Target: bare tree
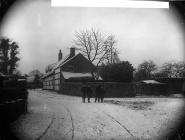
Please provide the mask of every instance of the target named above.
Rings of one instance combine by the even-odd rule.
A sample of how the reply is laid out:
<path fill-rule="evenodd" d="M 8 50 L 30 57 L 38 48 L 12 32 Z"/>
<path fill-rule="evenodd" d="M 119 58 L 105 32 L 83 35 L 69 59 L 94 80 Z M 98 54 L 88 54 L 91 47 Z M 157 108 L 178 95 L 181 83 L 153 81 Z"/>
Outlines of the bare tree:
<path fill-rule="evenodd" d="M 116 43 L 115 37 L 113 35 L 109 35 L 111 36 L 108 36 L 104 43 L 106 47 L 105 50 L 106 48 L 106 55 L 105 60 L 106 60 L 108 64 L 118 63 L 119 62 L 118 53 L 117 49 L 114 47 Z"/>
<path fill-rule="evenodd" d="M 113 62 L 113 56 L 112 58 L 114 51 L 115 53 L 115 47 L 114 47 L 116 42 L 113 35 L 109 36 L 106 38 L 103 36 L 99 30 L 96 30 L 92 28 L 91 30 L 80 31 L 75 33 L 75 38 L 74 43 L 76 46 L 77 50 L 81 51 L 83 54 L 83 55 L 87 57 L 87 59 L 97 66 L 98 66 L 103 62 L 107 61 L 108 62 Z"/>
<path fill-rule="evenodd" d="M 99 65 L 103 63 L 112 63 L 113 61 L 113 54 L 117 53 L 116 52 L 115 45 L 116 41 L 113 35 L 111 35 L 106 38 L 105 38 L 99 30 L 96 30 L 92 28 L 93 29 L 80 31 L 75 33 L 75 38 L 74 43 L 76 47 L 76 49 L 80 51 L 83 55 L 87 57 L 87 59 L 93 63 L 97 68 L 97 73 L 91 72 L 92 76 L 94 79 L 98 79 L 99 75 L 98 68 Z"/>
<path fill-rule="evenodd" d="M 157 65 L 151 60 L 147 61 L 145 61 L 140 64 L 137 69 L 136 75 L 136 79 L 141 79 L 139 80 L 143 79 L 146 79 L 151 78 L 151 73 L 157 69 Z"/>
<path fill-rule="evenodd" d="M 185 75 L 185 62 L 176 62 L 170 61 L 172 62 L 167 62 L 162 65 L 162 67 L 161 74 L 162 72 L 164 76 L 165 75 L 168 77 L 184 77 Z"/>

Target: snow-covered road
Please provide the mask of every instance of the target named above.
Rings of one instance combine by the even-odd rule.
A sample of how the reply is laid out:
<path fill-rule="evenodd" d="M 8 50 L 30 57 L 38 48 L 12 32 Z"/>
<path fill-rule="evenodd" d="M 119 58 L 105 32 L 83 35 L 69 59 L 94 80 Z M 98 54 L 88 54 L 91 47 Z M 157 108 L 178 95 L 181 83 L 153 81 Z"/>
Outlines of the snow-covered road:
<path fill-rule="evenodd" d="M 22 116 L 13 124 L 13 128 L 16 133 L 21 139 L 32 140 L 57 140 L 72 139 L 76 140 L 87 139 L 165 139 L 168 133 L 176 132 L 176 124 L 178 124 L 182 118 L 184 107 L 184 98 L 121 98 L 119 99 L 115 98 L 113 99 L 107 98 L 104 103 L 94 103 L 94 99 L 91 99 L 91 103 L 82 103 L 81 98 L 57 94 L 53 92 L 38 90 L 29 90 L 29 98 L 28 113 Z M 139 103 L 150 103 L 146 105 L 145 104 L 145 108 L 138 108 L 141 104 Z M 137 107 L 133 108 L 134 103 Z"/>

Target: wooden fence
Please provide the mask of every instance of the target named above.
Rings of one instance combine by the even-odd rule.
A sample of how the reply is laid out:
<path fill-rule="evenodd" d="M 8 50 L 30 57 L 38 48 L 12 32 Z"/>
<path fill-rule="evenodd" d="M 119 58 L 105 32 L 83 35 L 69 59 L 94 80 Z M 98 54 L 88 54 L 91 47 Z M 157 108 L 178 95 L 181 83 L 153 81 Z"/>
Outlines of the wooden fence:
<path fill-rule="evenodd" d="M 168 84 L 167 85 L 167 91 L 165 91 L 169 94 L 180 93 L 182 93 L 183 82 L 184 83 L 185 82 L 185 78 L 154 78 L 154 80 L 156 80 L 160 82 Z"/>

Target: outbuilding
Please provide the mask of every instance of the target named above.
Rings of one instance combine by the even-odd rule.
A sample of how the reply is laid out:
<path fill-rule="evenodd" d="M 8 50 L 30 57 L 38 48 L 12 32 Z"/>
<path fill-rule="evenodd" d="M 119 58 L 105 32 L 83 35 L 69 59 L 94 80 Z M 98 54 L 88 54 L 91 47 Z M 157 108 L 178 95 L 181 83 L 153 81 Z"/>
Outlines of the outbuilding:
<path fill-rule="evenodd" d="M 136 83 L 136 94 L 139 95 L 166 95 L 167 93 L 167 84 L 159 82 L 155 80 L 142 80 Z"/>

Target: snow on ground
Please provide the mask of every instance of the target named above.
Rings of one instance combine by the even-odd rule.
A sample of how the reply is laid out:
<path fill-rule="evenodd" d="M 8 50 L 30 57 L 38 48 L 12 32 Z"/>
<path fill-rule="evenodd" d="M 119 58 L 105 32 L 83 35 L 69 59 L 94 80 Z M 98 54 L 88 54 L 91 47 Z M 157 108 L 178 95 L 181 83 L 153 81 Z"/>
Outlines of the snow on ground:
<path fill-rule="evenodd" d="M 139 122 L 135 124 L 138 126 L 134 126 L 133 129 L 135 129 L 138 127 L 139 130 L 144 129 L 142 130 L 147 132 L 145 134 L 149 135 L 150 139 L 156 137 L 156 139 L 159 139 L 161 135 L 167 135 L 171 133 L 176 131 L 177 124 L 178 125 L 181 121 L 181 120 L 184 116 L 184 111 L 185 104 L 184 99 L 180 98 L 124 98 L 126 99 L 116 100 L 116 99 L 108 101 L 106 102 L 112 102 L 113 104 L 117 104 L 130 109 L 144 116 L 145 117 L 136 118 L 136 117 L 132 119 L 137 121 Z M 148 122 L 149 120 L 149 124 L 145 124 Z M 140 120 L 142 118 L 145 120 Z M 141 124 L 140 124 L 139 119 L 141 122 Z"/>
<path fill-rule="evenodd" d="M 90 103 L 82 103 L 82 99 L 80 97 L 76 97 L 64 95 L 60 95 L 54 92 L 49 91 L 37 90 L 29 90 L 29 106 L 27 114 L 20 117 L 13 125 L 14 130 L 20 138 L 28 140 L 49 140 L 54 139 L 56 140 L 61 139 L 98 139 L 162 139 L 166 138 L 169 133 L 176 132 L 177 123 L 178 124 L 182 118 L 185 105 L 184 98 L 148 98 L 150 97 L 142 98 L 106 98 L 104 103 L 95 103 L 93 98 Z"/>

